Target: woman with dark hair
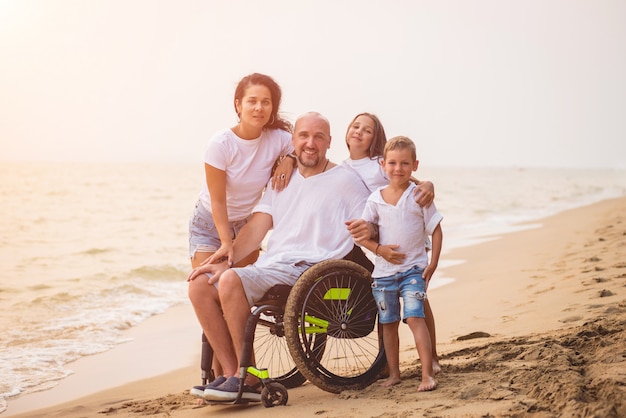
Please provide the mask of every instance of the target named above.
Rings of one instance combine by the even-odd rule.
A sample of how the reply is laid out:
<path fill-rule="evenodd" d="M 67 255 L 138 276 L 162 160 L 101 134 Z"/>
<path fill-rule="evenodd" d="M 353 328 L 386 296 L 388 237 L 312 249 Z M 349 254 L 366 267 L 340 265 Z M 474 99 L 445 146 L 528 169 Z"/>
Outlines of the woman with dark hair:
<path fill-rule="evenodd" d="M 234 106 L 238 121 L 235 126 L 216 132 L 209 140 L 204 156 L 205 181 L 189 223 L 190 256 L 192 268 L 197 267 L 213 256 L 227 259 L 231 264 L 233 240 L 250 216 L 273 172 L 274 176 L 272 187 L 281 190 L 288 183 L 295 164 L 295 158 L 285 158 L 293 153 L 291 123 L 280 116 L 279 111 L 282 95 L 280 87 L 270 76 L 254 73 L 241 79 L 234 91 Z M 256 250 L 236 265 L 243 266 L 254 262 L 260 252 Z"/>

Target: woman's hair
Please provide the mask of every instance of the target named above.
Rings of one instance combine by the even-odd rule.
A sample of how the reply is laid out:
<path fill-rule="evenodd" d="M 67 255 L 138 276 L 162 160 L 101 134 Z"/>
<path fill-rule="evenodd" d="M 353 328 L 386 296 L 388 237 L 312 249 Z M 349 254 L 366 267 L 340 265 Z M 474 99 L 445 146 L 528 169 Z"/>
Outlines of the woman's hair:
<path fill-rule="evenodd" d="M 272 102 L 272 111 L 270 120 L 264 127 L 264 129 L 281 129 L 288 132 L 292 132 L 293 128 L 291 123 L 280 116 L 279 112 L 282 96 L 282 92 L 280 86 L 270 77 L 266 75 L 258 73 L 253 73 L 242 78 L 235 89 L 234 100 L 235 110 L 237 113 L 237 100 L 241 101 L 247 88 L 252 85 L 261 85 L 267 87 L 270 91 Z"/>
<path fill-rule="evenodd" d="M 367 112 L 363 112 L 355 116 L 348 126 L 346 133 L 346 143 L 349 150 L 350 146 L 347 142 L 347 136 L 350 128 L 357 118 L 361 116 L 366 116 L 373 120 L 374 124 L 374 132 L 368 155 L 370 159 L 380 158 L 383 154 L 384 148 L 387 141 L 386 135 L 382 124 L 376 115 Z"/>

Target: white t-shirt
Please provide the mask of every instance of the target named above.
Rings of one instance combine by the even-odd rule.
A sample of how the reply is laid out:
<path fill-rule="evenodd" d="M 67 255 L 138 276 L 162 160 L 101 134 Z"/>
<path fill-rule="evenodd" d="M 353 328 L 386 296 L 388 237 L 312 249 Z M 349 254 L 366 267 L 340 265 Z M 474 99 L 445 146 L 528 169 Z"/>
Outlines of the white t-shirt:
<path fill-rule="evenodd" d="M 254 212 L 263 212 L 271 215 L 273 220 L 273 228 L 267 244 L 267 252 L 261 254 L 255 265 L 262 267 L 278 263 L 284 264 L 301 262 L 316 263 L 324 260 L 342 258 L 352 250 L 354 242 L 345 225 L 346 220 L 359 218 L 362 213 L 369 194 L 367 189 L 359 177 L 352 171 L 339 164 L 325 172 L 306 178 L 302 176 L 296 168 L 287 187 L 279 193 L 268 187 L 258 205 L 254 208 Z"/>
<path fill-rule="evenodd" d="M 383 169 L 379 158 L 372 159 L 366 157 L 361 159 L 355 160 L 349 158 L 343 161 L 344 164 L 355 170 L 365 183 L 371 193 L 375 191 L 380 187 L 388 185 L 389 181 Z"/>
<path fill-rule="evenodd" d="M 409 269 L 414 266 L 425 268 L 428 264 L 428 256 L 423 244 L 425 237 L 431 235 L 443 218 L 437 211 L 434 203 L 427 208 L 420 207 L 415 201 L 413 197 L 416 186 L 412 181 L 395 206 L 385 202 L 380 192 L 384 187 L 371 194 L 367 201 L 363 214 L 363 219 L 379 225 L 379 241 L 381 245 L 398 244 L 397 251 L 405 253 L 406 257 L 401 264 L 391 264 L 382 257 L 376 256 L 375 267 L 372 276 L 376 278 L 389 276 Z"/>
<path fill-rule="evenodd" d="M 343 163 L 357 172 L 357 173 L 365 183 L 371 193 L 375 192 L 378 188 L 387 186 L 389 184 L 389 180 L 382 167 L 381 161 L 379 158 L 371 159 L 368 157 L 356 160 L 353 160 L 349 158 L 343 161 Z M 432 246 L 429 236 L 425 236 L 425 246 L 427 250 L 431 250 Z"/>
<path fill-rule="evenodd" d="M 226 190 L 228 217 L 230 222 L 244 219 L 250 215 L 270 177 L 272 167 L 279 156 L 291 153 L 293 149 L 291 133 L 278 129 L 264 130 L 258 138 L 251 140 L 244 140 L 233 133 L 231 129 L 226 129 L 218 132 L 210 138 L 204 156 L 204 162 L 216 168 L 226 172 Z M 212 211 L 210 196 L 205 180 L 200 195 L 200 200 L 205 208 L 210 212 Z"/>

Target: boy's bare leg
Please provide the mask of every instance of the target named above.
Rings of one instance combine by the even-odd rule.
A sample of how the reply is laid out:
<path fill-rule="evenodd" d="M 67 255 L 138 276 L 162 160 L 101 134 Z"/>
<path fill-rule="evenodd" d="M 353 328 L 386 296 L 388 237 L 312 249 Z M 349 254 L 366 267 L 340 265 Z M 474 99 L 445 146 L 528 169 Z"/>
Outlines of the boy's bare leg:
<path fill-rule="evenodd" d="M 390 387 L 401 382 L 399 363 L 399 334 L 398 336 L 399 321 L 382 325 L 383 331 L 383 338 L 387 362 L 389 369 L 389 377 L 381 382 L 381 386 L 386 387 Z"/>
<path fill-rule="evenodd" d="M 434 390 L 437 386 L 432 365 L 432 348 L 430 342 L 429 330 L 426 325 L 426 321 L 422 318 L 411 317 L 407 318 L 407 322 L 414 336 L 415 344 L 419 355 L 422 368 L 422 379 L 417 392 Z"/>
<path fill-rule="evenodd" d="M 434 316 L 430 306 L 429 300 L 425 299 L 424 307 L 425 319 L 426 323 L 430 337 L 431 342 L 431 346 L 432 366 L 434 375 L 438 374 L 441 370 L 441 367 L 439 363 L 439 359 L 437 351 L 436 342 L 436 332 Z"/>

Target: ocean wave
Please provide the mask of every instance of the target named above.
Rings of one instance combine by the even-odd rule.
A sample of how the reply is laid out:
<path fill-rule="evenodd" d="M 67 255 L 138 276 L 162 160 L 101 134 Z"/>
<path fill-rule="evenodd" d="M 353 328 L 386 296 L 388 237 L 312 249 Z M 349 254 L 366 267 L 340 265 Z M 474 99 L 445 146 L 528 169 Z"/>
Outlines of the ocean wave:
<path fill-rule="evenodd" d="M 168 281 L 185 281 L 188 271 L 186 266 L 184 270 L 181 266 L 167 265 L 145 265 L 134 269 L 129 272 L 127 276 L 140 277 L 144 279 Z"/>
<path fill-rule="evenodd" d="M 36 298 L 27 306 L 18 306 L 7 319 L 20 322 L 20 327 L 10 327 L 4 331 L 0 352 L 0 398 L 47 389 L 72 372 L 66 368 L 67 364 L 82 357 L 107 351 L 116 345 L 128 341 L 123 332 L 154 315 L 162 313 L 170 307 L 187 302 L 185 281 L 173 282 L 142 278 L 135 274 L 132 283 L 111 279 L 106 287 L 85 292 L 61 292 Z M 179 271 L 175 268 L 155 269 L 151 268 L 138 268 L 139 272 L 164 272 Z"/>

